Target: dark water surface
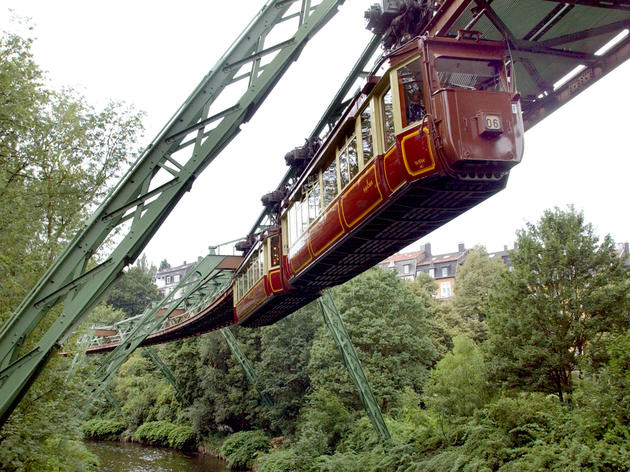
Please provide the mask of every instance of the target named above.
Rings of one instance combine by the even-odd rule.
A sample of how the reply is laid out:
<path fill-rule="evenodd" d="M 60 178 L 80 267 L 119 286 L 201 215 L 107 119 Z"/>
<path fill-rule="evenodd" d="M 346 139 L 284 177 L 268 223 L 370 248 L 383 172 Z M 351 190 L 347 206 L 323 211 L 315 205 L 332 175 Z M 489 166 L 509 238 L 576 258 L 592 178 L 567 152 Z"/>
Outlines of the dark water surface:
<path fill-rule="evenodd" d="M 180 452 L 169 449 L 148 447 L 133 443 L 86 441 L 85 443 L 89 450 L 98 456 L 101 462 L 100 472 L 224 472 L 228 471 L 224 462 L 211 456 Z"/>

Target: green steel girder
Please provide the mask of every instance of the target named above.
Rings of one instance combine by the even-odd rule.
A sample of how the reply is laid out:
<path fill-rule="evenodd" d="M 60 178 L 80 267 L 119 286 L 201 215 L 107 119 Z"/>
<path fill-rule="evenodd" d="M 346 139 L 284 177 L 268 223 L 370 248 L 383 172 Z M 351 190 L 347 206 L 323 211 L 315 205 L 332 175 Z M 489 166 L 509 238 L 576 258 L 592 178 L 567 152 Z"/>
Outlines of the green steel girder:
<path fill-rule="evenodd" d="M 107 388 L 106 388 L 102 390 L 102 392 L 103 396 L 110 402 L 118 414 L 122 417 L 123 415 L 122 410 L 119 403 Z"/>
<path fill-rule="evenodd" d="M 225 256 L 209 255 L 197 263 L 185 276 L 177 287 L 156 305 L 148 309 L 143 313 L 142 317 L 114 350 L 105 355 L 99 368 L 95 373 L 95 379 L 104 388 L 120 367 L 143 342 L 149 335 L 158 329 L 174 310 L 184 305 L 186 300 L 194 293 L 210 285 L 214 288 L 208 293 L 209 297 L 218 295 L 227 287 L 231 280 L 231 271 L 215 270 Z M 216 283 L 219 279 L 223 283 Z M 158 313 L 163 310 L 159 317 Z"/>
<path fill-rule="evenodd" d="M 312 36 L 332 17 L 343 0 L 323 0 L 314 6 L 309 0 L 270 0 L 206 76 L 65 249 L 57 258 L 0 331 L 0 426 L 4 422 L 44 365 L 54 346 L 62 342 L 70 334 L 85 315 L 97 304 L 125 266 L 133 262 L 197 177 L 238 133 L 240 125 L 248 121 Z M 105 259 L 88 270 L 88 264 L 94 264 L 93 256 L 114 233 L 120 235 L 119 241 Z M 63 303 L 63 312 L 55 318 L 46 321 L 47 328 L 39 337 L 31 335 L 56 303 Z M 233 105 L 223 109 L 216 109 L 213 105 L 218 96 L 241 96 Z M 289 36 L 272 46 L 264 44 L 271 31 Z M 290 20 L 297 24 L 294 30 L 289 30 Z M 298 12 L 290 12 L 295 5 Z"/>
<path fill-rule="evenodd" d="M 381 439 L 385 441 L 391 441 L 391 436 L 382 416 L 380 408 L 374 397 L 368 381 L 355 351 L 351 340 L 348 334 L 329 290 L 325 290 L 322 295 L 318 300 L 325 323 L 339 349 L 352 380 L 355 385 L 368 416 Z"/>
<path fill-rule="evenodd" d="M 162 360 L 159 356 L 156 350 L 152 346 L 148 346 L 144 348 L 147 353 L 156 367 L 158 367 L 173 388 L 175 392 L 176 397 L 180 399 L 182 398 L 181 393 L 177 386 L 176 380 L 174 375 L 170 369 Z"/>
<path fill-rule="evenodd" d="M 269 408 L 273 408 L 273 403 L 267 394 L 262 389 L 259 383 L 255 371 L 249 361 L 240 348 L 237 340 L 234 336 L 230 329 L 226 327 L 220 330 L 220 331 L 233 354 L 242 367 L 249 381 L 257 390 L 260 398 L 264 405 Z"/>

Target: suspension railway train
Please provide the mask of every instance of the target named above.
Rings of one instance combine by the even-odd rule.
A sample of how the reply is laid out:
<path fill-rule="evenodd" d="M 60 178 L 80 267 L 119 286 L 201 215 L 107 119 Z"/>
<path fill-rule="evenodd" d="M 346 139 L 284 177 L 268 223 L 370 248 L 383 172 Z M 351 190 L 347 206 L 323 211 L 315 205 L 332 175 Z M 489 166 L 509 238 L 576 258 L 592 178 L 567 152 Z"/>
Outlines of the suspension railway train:
<path fill-rule="evenodd" d="M 510 169 L 522 159 L 524 132 L 519 98 L 511 74 L 511 62 L 503 42 L 482 40 L 472 32 L 460 32 L 458 38 L 415 38 L 384 58 L 359 94 L 354 98 L 279 207 L 279 224 L 260 234 L 235 273 L 233 287 L 234 322 L 247 326 L 270 324 L 318 297 L 322 289 L 346 281 L 464 212 L 505 187 Z"/>
<path fill-rule="evenodd" d="M 184 313 L 181 320 L 150 335 L 143 344 L 153 344 L 195 335 L 235 323 L 245 326 L 259 326 L 273 323 L 318 297 L 323 289 L 346 281 L 449 221 L 505 187 L 510 169 L 522 159 L 524 133 L 519 95 L 514 89 L 510 60 L 503 42 L 483 40 L 469 32 L 463 32 L 459 38 L 415 38 L 383 58 L 358 95 L 351 101 L 341 118 L 309 161 L 295 184 L 276 206 L 275 225 L 255 237 L 242 259 L 233 257 L 234 276 L 232 285 L 198 315 Z M 87 350 L 91 353 L 108 351 L 115 347 L 118 338 L 102 335 L 98 343 Z"/>

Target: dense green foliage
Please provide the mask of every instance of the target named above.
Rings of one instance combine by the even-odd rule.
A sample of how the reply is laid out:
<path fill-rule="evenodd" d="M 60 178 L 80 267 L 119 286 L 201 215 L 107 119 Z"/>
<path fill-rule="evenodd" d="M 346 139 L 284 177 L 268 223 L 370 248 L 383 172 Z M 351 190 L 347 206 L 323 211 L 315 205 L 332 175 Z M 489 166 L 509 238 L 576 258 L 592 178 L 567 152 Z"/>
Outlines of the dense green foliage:
<path fill-rule="evenodd" d="M 0 180 L 0 322 L 4 322 L 81 225 L 84 219 L 108 191 L 112 181 L 127 165 L 136 145 L 135 141 L 141 129 L 139 114 L 119 103 L 108 103 L 100 112 L 91 107 L 81 95 L 71 89 L 53 90 L 46 87 L 44 75 L 32 57 L 30 40 L 4 31 L 0 36 Z M 90 386 L 84 382 L 90 371 L 83 360 L 73 363 L 77 340 L 71 338 L 62 348 L 68 355 L 63 357 L 56 351 L 0 432 L 0 471 L 82 471 L 95 469 L 96 459 L 81 443 L 80 420 Z M 22 354 L 32 348 L 34 336 L 40 336 L 51 321 L 45 320 L 24 342 Z"/>
<path fill-rule="evenodd" d="M 82 424 L 81 429 L 85 438 L 96 440 L 114 440 L 119 438 L 126 428 L 125 423 L 117 420 L 95 418 Z"/>
<path fill-rule="evenodd" d="M 537 226 L 528 223 L 527 228 L 518 233 L 518 250 L 512 255 L 513 270 L 504 274 L 492 300 L 493 310 L 490 325 L 491 336 L 488 345 L 489 352 L 492 356 L 493 378 L 512 386 L 556 393 L 562 401 L 573 389 L 573 373 L 584 356 L 598 356 L 602 348 L 600 343 L 612 333 L 628 328 L 627 305 L 628 284 L 627 275 L 617 254 L 612 240 L 608 236 L 599 244 L 591 225 L 584 223 L 583 215 L 570 208 L 566 213 L 559 210 L 546 211 Z"/>
<path fill-rule="evenodd" d="M 453 300 L 435 300 L 435 283 L 428 277 L 419 277 L 412 283 L 399 281 L 393 273 L 372 269 L 334 290 L 333 295 L 393 438 L 392 444 L 382 444 L 367 418 L 337 349 L 323 323 L 316 303 L 271 326 L 254 330 L 231 328 L 259 376 L 261 388 L 275 401 L 272 409 L 265 408 L 218 333 L 159 347 L 159 352 L 178 378 L 179 399 L 148 360 L 138 353 L 122 368 L 115 391 L 122 403 L 127 427 L 134 430 L 141 422 L 160 420 L 191 424 L 195 433 L 214 442 L 225 439 L 222 452 L 234 468 L 250 466 L 254 461 L 258 471 L 354 471 L 358 472 L 449 471 L 563 471 L 570 470 L 625 471 L 630 460 L 630 407 L 628 389 L 630 383 L 629 278 L 607 237 L 600 244 L 581 214 L 572 209 L 547 211 L 538 223 L 518 233 L 518 249 L 510 253 L 512 271 L 491 259 L 483 248 L 474 248 L 460 268 Z M 553 368 L 558 359 L 571 360 L 564 368 L 571 381 L 559 390 L 546 369 Z"/>
<path fill-rule="evenodd" d="M 113 286 L 108 293 L 106 302 L 115 309 L 121 310 L 128 317 L 139 315 L 152 303 L 160 299 L 158 288 L 152 282 L 152 276 L 154 272 L 154 268 L 149 267 L 144 256 L 139 263 L 130 268 L 121 277 Z"/>
<path fill-rule="evenodd" d="M 166 421 L 151 421 L 143 424 L 136 430 L 133 436 L 137 441 L 154 446 L 168 446 L 179 449 L 186 450 L 195 450 L 197 443 L 197 437 L 195 432 L 189 426 L 179 425 Z"/>
<path fill-rule="evenodd" d="M 251 467 L 258 454 L 268 452 L 270 445 L 270 438 L 262 431 L 242 431 L 232 435 L 222 444 L 221 453 L 226 458 L 229 469 L 241 470 Z"/>

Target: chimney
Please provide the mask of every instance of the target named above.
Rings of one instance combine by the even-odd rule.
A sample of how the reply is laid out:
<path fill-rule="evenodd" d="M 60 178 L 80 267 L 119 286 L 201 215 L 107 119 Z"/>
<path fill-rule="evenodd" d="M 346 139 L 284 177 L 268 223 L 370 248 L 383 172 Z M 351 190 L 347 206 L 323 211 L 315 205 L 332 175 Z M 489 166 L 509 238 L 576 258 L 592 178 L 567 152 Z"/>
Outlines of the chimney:
<path fill-rule="evenodd" d="M 507 252 L 508 250 L 508 246 L 506 245 L 504 245 L 504 252 Z"/>
<path fill-rule="evenodd" d="M 431 244 L 429 243 L 425 243 L 424 246 L 424 252 L 425 258 L 427 258 L 431 257 Z"/>
<path fill-rule="evenodd" d="M 624 245 L 624 251 L 625 255 L 630 255 L 630 244 L 629 242 L 625 242 Z"/>
<path fill-rule="evenodd" d="M 458 251 L 459 253 L 463 253 L 465 250 L 465 244 L 463 243 L 459 243 L 458 246 Z"/>

